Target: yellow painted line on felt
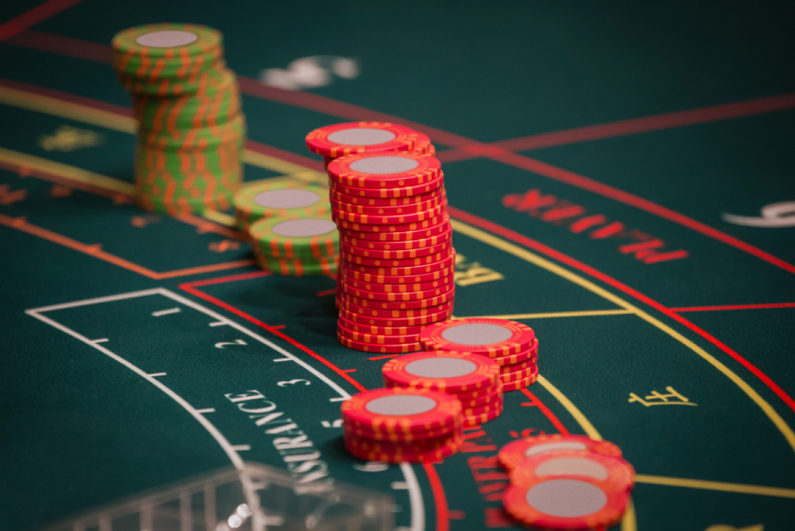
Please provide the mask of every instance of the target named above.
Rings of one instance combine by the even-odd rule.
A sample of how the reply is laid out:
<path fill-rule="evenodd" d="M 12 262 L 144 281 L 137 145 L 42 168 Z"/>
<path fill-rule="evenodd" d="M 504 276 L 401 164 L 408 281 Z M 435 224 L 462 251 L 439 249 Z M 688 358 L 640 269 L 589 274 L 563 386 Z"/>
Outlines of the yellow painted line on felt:
<path fill-rule="evenodd" d="M 136 134 L 136 124 L 134 119 L 98 109 L 59 99 L 19 90 L 0 86 L 0 103 L 8 105 L 87 123 L 126 133 Z"/>
<path fill-rule="evenodd" d="M 556 387 L 543 376 L 539 374 L 537 382 L 556 398 L 576 421 L 590 438 L 596 440 L 602 440 L 602 436 L 594 426 L 578 408 Z"/>
<path fill-rule="evenodd" d="M 594 316 L 621 315 L 633 314 L 635 312 L 625 309 L 614 309 L 610 310 L 576 311 L 525 314 L 497 315 L 472 317 L 470 316 L 464 318 L 482 318 L 505 319 L 513 320 L 530 319 L 553 318 L 583 317 Z"/>
<path fill-rule="evenodd" d="M 454 230 L 506 252 L 558 275 L 596 294 L 634 314 L 673 338 L 687 347 L 722 373 L 736 385 L 763 411 L 784 437 L 794 452 L 795 450 L 795 433 L 792 429 L 766 400 L 759 395 L 753 388 L 730 369 L 710 354 L 672 328 L 626 301 L 580 276 L 541 257 L 523 248 L 460 221 L 451 219 Z"/>
<path fill-rule="evenodd" d="M 133 118 L 102 110 L 97 108 L 12 88 L 0 86 L 0 103 L 7 105 L 82 122 L 125 133 L 133 134 L 137 133 L 137 124 Z M 309 170 L 305 167 L 250 150 L 244 150 L 243 159 L 246 163 L 276 172 L 290 175 L 294 178 L 310 182 L 326 183 L 327 177 L 324 173 Z"/>
<path fill-rule="evenodd" d="M 639 474 L 636 477 L 636 483 L 689 488 L 737 493 L 789 498 L 795 499 L 795 489 L 750 485 L 681 478 L 677 478 Z"/>
<path fill-rule="evenodd" d="M 208 209 L 208 210 L 203 211 L 202 215 L 204 218 L 221 225 L 233 228 L 236 226 L 236 221 L 234 217 L 230 215 L 217 211 Z"/>
<path fill-rule="evenodd" d="M 47 172 L 63 178 L 110 191 L 130 196 L 134 194 L 135 188 L 133 184 L 92 172 L 46 159 L 3 148 L 0 148 L 0 162 L 6 162 Z"/>

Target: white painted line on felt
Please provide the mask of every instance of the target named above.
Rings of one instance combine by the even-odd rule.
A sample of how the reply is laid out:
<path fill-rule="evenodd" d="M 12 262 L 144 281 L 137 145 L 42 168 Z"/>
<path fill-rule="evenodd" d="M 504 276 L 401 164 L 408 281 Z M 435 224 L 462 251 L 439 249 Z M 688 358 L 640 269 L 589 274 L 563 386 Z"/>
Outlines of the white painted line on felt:
<path fill-rule="evenodd" d="M 92 343 L 96 343 L 95 344 L 108 342 L 110 340 L 107 338 L 104 338 L 100 339 L 92 340 Z"/>
<path fill-rule="evenodd" d="M 153 288 L 136 292 L 132 292 L 116 295 L 97 298 L 87 299 L 79 301 L 37 308 L 25 311 L 31 315 L 31 312 L 40 313 L 83 306 L 129 299 L 158 294 L 160 294 L 162 288 Z"/>
<path fill-rule="evenodd" d="M 291 358 L 282 358 L 278 359 L 274 359 L 273 361 L 276 362 L 293 361 Z"/>
<path fill-rule="evenodd" d="M 226 325 L 228 323 L 222 322 L 213 322 L 209 324 L 210 327 L 214 327 Z"/>
<path fill-rule="evenodd" d="M 205 408 L 203 409 L 198 409 L 197 412 L 203 414 L 212 413 L 216 412 L 214 408 Z"/>
<path fill-rule="evenodd" d="M 181 312 L 181 308 L 175 307 L 177 308 L 174 308 L 158 311 L 152 313 L 152 316 L 159 317 L 165 315 L 167 315 Z"/>
<path fill-rule="evenodd" d="M 411 465 L 407 463 L 401 463 L 400 467 L 404 475 L 408 489 L 411 508 L 411 520 L 410 531 L 424 531 L 425 527 L 425 519 L 424 508 L 421 491 L 415 474 Z"/>
<path fill-rule="evenodd" d="M 157 373 L 150 373 L 149 376 L 154 378 L 155 377 L 165 376 L 168 374 L 165 372 L 161 372 Z"/>
<path fill-rule="evenodd" d="M 408 484 L 404 481 L 393 481 L 390 486 L 394 490 L 408 490 Z"/>
<path fill-rule="evenodd" d="M 236 451 L 247 451 L 251 450 L 251 446 L 249 445 L 233 445 L 233 447 L 235 450 Z"/>

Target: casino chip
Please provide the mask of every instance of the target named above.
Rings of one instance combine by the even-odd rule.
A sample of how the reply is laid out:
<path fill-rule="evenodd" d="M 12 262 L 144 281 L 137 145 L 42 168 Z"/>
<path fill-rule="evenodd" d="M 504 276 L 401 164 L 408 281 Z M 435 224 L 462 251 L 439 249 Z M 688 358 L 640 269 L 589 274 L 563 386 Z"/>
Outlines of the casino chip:
<path fill-rule="evenodd" d="M 502 387 L 499 375 L 500 367 L 490 359 L 473 354 L 438 351 L 413 353 L 393 359 L 384 364 L 382 371 L 385 386 L 445 392 L 459 399 L 462 404 L 462 421 L 465 426 L 473 426 L 495 419 L 502 411 L 503 404 Z"/>
<path fill-rule="evenodd" d="M 172 213 L 199 213 L 207 209 L 227 210 L 242 179 L 240 156 L 246 133 L 245 119 L 241 112 L 239 91 L 235 74 L 226 68 L 223 56 L 222 36 L 217 30 L 194 24 L 154 24 L 122 30 L 112 39 L 113 65 L 120 82 L 131 94 L 134 117 L 139 125 L 134 166 L 137 204 L 144 209 Z"/>
<path fill-rule="evenodd" d="M 250 225 L 249 230 L 257 260 L 264 269 L 284 275 L 331 275 L 337 272 L 338 256 L 338 236 L 335 224 L 327 218 L 320 216 L 289 219 L 281 217 L 264 217 Z"/>
<path fill-rule="evenodd" d="M 487 318 L 470 318 L 436 323 L 424 329 L 418 337 L 422 348 L 458 352 L 471 352 L 491 359 L 500 366 L 500 378 L 504 392 L 520 390 L 534 383 L 538 377 L 538 342 L 532 329 L 524 324 L 513 321 Z"/>
<path fill-rule="evenodd" d="M 453 397 L 444 393 L 412 389 L 395 388 L 391 389 L 378 389 L 358 394 L 342 404 L 343 436 L 346 450 L 356 457 L 370 461 L 379 461 L 392 463 L 437 461 L 457 453 L 463 444 L 461 413 L 461 403 Z"/>
<path fill-rule="evenodd" d="M 418 133 L 407 127 L 384 122 L 353 122 L 321 127 L 309 133 L 306 138 L 306 144 L 309 150 L 324 157 L 324 164 L 326 168 L 336 158 L 352 154 L 367 153 L 376 153 L 396 151 L 406 151 L 414 149 L 419 141 L 423 141 L 422 150 L 431 151 L 426 147 L 430 142 L 425 143 Z"/>
<path fill-rule="evenodd" d="M 504 492 L 503 503 L 509 514 L 519 521 L 533 526 L 551 529 L 590 529 L 603 526 L 608 527 L 618 523 L 626 509 L 630 491 L 634 487 L 634 468 L 621 457 L 606 455 L 585 450 L 552 450 L 529 456 L 521 461 L 510 473 L 510 487 Z"/>
<path fill-rule="evenodd" d="M 455 256 L 440 162 L 428 153 L 433 151 L 427 137 L 404 127 L 363 122 L 359 124 L 343 124 L 313 131 L 306 139 L 309 150 L 325 156 L 329 173 L 331 218 L 336 224 L 340 234 L 339 272 L 336 305 L 340 312 L 337 336 L 341 345 L 366 352 L 405 353 L 421 350 L 418 327 L 448 319 L 451 314 L 455 288 L 453 272 Z M 420 139 L 423 147 L 414 149 Z"/>
<path fill-rule="evenodd" d="M 500 449 L 498 456 L 501 465 L 508 471 L 512 470 L 518 466 L 527 458 L 544 453 L 567 451 L 585 451 L 615 457 L 622 457 L 622 450 L 610 441 L 596 440 L 581 435 L 559 434 L 545 434 L 517 440 L 507 444 Z"/>
<path fill-rule="evenodd" d="M 291 181 L 271 182 L 266 181 L 244 187 L 235 194 L 233 201 L 238 228 L 245 230 L 254 222 L 261 218 L 269 218 L 273 217 L 284 218 L 315 217 L 330 214 L 331 207 L 328 200 L 328 191 L 316 185 L 302 183 L 297 181 Z"/>

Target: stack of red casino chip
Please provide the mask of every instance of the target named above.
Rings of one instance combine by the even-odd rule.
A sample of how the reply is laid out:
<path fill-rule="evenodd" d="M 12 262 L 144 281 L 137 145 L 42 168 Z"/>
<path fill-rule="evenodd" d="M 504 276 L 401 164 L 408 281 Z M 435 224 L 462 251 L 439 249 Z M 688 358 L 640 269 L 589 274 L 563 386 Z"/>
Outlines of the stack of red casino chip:
<path fill-rule="evenodd" d="M 329 166 L 332 218 L 337 225 L 340 245 L 340 261 L 338 277 L 338 340 L 345 346 L 359 351 L 385 353 L 403 353 L 421 350 L 418 335 L 422 326 L 449 319 L 453 309 L 455 252 L 452 245 L 452 229 L 447 215 L 440 161 L 434 157 L 402 151 L 398 152 L 357 154 L 335 159 Z"/>
<path fill-rule="evenodd" d="M 533 330 L 524 324 L 509 320 L 486 318 L 466 318 L 437 323 L 423 329 L 419 336 L 421 346 L 427 350 L 442 350 L 474 353 L 488 357 L 499 365 L 503 391 L 508 392 L 525 388 L 535 382 L 538 376 L 538 341 Z"/>
<path fill-rule="evenodd" d="M 328 168 L 329 163 L 336 158 L 353 154 L 374 153 L 381 153 L 395 151 L 407 151 L 434 156 L 436 151 L 428 136 L 405 126 L 384 122 L 350 122 L 321 127 L 310 132 L 306 138 L 306 145 L 311 152 L 321 155 L 324 159 L 324 168 Z"/>
<path fill-rule="evenodd" d="M 442 351 L 431 351 L 404 355 L 387 362 L 382 369 L 384 385 L 388 387 L 394 387 L 444 392 L 457 398 L 462 403 L 462 420 L 465 427 L 480 425 L 495 419 L 503 412 L 503 395 L 498 365 L 488 358 L 474 354 Z"/>
<path fill-rule="evenodd" d="M 463 444 L 463 436 L 461 418 L 461 404 L 456 398 L 440 392 L 398 388 L 372 390 L 358 394 L 341 405 L 345 449 L 354 456 L 369 461 L 378 461 L 392 463 L 411 462 L 433 462 L 442 460 L 458 452 Z"/>
<path fill-rule="evenodd" d="M 614 444 L 574 435 L 554 435 L 527 438 L 510 443 L 499 451 L 499 461 L 510 473 L 510 485 L 503 495 L 503 504 L 507 512 L 519 522 L 539 528 L 567 530 L 605 528 L 618 524 L 627 508 L 630 493 L 635 484 L 635 472 L 631 464 L 621 457 L 621 450 Z"/>

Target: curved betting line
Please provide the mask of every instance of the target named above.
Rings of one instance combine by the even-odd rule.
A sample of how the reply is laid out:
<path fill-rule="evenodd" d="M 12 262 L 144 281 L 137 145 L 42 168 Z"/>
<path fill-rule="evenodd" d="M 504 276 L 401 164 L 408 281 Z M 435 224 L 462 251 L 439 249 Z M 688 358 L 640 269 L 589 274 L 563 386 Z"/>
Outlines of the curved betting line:
<path fill-rule="evenodd" d="M 458 220 L 450 219 L 455 230 L 497 248 L 558 275 L 631 312 L 681 343 L 712 365 L 727 377 L 745 393 L 766 415 L 782 434 L 794 452 L 795 450 L 795 433 L 772 406 L 749 385 L 730 369 L 713 356 L 672 328 L 626 301 L 576 274 L 541 257 L 525 249 Z"/>

